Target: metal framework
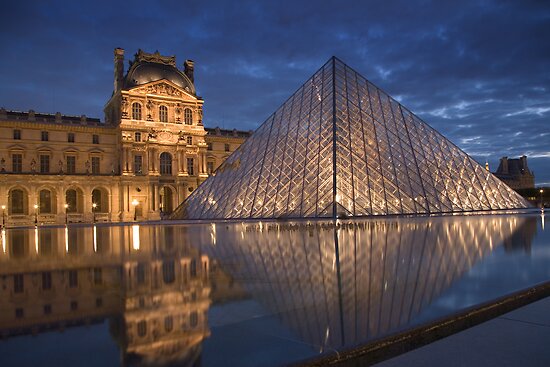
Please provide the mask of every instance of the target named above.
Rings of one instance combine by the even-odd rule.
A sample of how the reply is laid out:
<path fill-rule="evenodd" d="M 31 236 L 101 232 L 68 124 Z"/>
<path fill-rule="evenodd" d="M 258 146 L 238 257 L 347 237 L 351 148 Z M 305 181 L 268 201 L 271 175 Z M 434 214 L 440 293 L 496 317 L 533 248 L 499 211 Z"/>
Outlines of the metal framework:
<path fill-rule="evenodd" d="M 279 218 L 361 216 L 462 212 L 529 207 L 525 200 L 456 146 L 395 100 L 338 59 L 333 57 L 265 121 L 247 141 L 224 162 L 175 212 L 172 218 L 212 219 L 217 218 Z"/>

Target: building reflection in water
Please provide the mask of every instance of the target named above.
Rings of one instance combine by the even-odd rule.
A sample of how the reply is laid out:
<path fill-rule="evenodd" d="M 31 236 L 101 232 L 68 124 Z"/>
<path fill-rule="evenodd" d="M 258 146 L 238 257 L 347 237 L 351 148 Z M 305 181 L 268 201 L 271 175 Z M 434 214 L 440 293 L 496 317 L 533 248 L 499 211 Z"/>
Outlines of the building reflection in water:
<path fill-rule="evenodd" d="M 178 225 L 162 226 L 107 226 L 21 229 L 10 229 L 2 233 L 0 316 L 0 331 L 4 337 L 42 332 L 109 320 L 111 333 L 121 350 L 123 365 L 160 365 L 174 363 L 190 366 L 200 364 L 203 340 L 210 336 L 207 313 L 211 305 L 250 296 L 272 313 L 301 340 L 316 346 L 316 352 L 357 344 L 406 327 L 416 315 L 484 256 L 499 246 L 528 249 L 537 227 L 537 218 L 514 216 L 460 216 L 454 217 L 327 222 L 250 222 L 239 224 Z"/>

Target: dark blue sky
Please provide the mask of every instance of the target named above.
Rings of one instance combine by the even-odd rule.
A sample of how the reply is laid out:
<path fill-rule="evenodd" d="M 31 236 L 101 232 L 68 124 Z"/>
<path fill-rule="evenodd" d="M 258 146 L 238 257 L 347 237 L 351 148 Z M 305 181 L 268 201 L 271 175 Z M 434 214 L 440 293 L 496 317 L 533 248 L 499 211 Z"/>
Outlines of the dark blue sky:
<path fill-rule="evenodd" d="M 254 130 L 333 54 L 337 56 L 372 82 L 386 91 L 482 163 L 487 159 L 494 171 L 501 156 L 516 157 L 526 153 L 538 183 L 550 184 L 550 2 L 529 0 L 505 1 L 272 1 L 110 1 L 4 1 L 1 6 L 0 105 L 7 109 L 80 115 L 104 118 L 101 110 L 113 91 L 113 48 L 123 47 L 129 60 L 138 49 L 176 56 L 180 68 L 186 58 L 194 59 L 197 92 L 205 98 L 205 125 Z"/>

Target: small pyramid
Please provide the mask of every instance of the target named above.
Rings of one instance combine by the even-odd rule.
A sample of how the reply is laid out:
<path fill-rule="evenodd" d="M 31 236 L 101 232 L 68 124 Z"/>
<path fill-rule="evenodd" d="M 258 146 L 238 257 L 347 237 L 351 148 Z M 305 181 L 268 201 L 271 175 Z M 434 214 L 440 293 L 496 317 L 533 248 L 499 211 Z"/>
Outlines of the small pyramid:
<path fill-rule="evenodd" d="M 332 57 L 256 130 L 252 136 L 179 206 L 171 218 L 178 219 L 299 218 L 426 214 L 480 211 L 529 207 L 525 200 L 451 142 L 399 103 L 337 58 Z"/>

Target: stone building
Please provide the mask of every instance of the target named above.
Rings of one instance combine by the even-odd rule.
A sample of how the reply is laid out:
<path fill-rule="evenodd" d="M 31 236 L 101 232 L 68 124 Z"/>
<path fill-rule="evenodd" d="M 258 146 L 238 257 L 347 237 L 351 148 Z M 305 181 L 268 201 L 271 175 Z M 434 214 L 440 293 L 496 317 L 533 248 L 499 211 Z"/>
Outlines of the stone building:
<path fill-rule="evenodd" d="M 105 221 L 155 220 L 170 212 L 216 169 L 230 153 L 237 149 L 251 133 L 203 127 L 203 99 L 195 93 L 193 60 L 185 60 L 183 70 L 177 69 L 175 56 L 163 56 L 158 53 L 150 54 L 139 50 L 124 74 L 124 49 L 117 48 L 114 52 L 114 92 L 104 108 L 105 117 L 103 122 L 96 118 L 37 113 L 33 111 L 21 112 L 0 109 L 0 203 L 3 213 L 3 219 L 9 225 L 40 223 L 51 223 Z"/>
<path fill-rule="evenodd" d="M 527 157 L 524 155 L 517 159 L 510 159 L 507 157 L 502 157 L 496 172 L 494 174 L 501 180 L 514 190 L 534 188 L 534 173 L 529 168 L 527 164 Z"/>

